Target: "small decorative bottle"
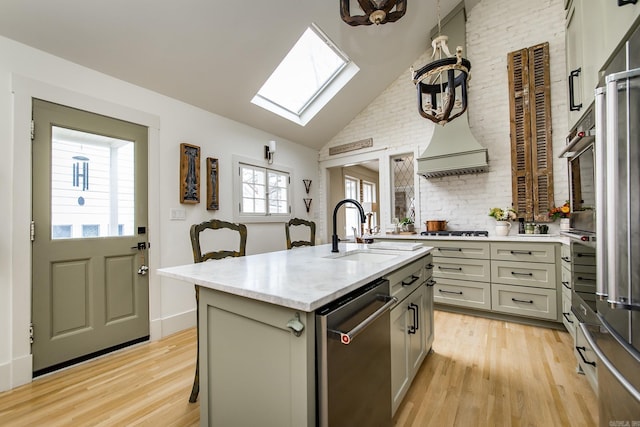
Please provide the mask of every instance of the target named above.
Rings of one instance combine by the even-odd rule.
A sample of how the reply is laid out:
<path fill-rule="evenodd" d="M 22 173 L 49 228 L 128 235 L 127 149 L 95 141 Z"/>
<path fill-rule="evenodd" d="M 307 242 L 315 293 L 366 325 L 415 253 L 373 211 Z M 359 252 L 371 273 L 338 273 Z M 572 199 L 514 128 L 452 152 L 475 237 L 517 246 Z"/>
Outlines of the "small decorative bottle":
<path fill-rule="evenodd" d="M 519 226 L 518 233 L 521 234 L 525 234 L 525 227 L 524 218 L 519 218 Z"/>

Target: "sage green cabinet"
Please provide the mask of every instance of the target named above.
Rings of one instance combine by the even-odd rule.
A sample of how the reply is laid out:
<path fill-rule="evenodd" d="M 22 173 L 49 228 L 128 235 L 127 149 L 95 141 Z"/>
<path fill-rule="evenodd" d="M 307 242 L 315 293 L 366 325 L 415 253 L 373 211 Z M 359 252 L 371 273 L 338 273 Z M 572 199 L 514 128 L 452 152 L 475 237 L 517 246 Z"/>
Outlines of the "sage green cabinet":
<path fill-rule="evenodd" d="M 623 40 L 640 14 L 640 4 L 627 4 L 619 7 L 616 1 L 571 0 L 565 4 L 566 12 L 565 31 L 566 65 L 567 84 L 573 88 L 569 92 L 568 128 L 571 129 L 592 103 L 594 99 L 594 91 L 601 76 L 600 72 L 616 49 Z"/>
<path fill-rule="evenodd" d="M 562 308 L 568 301 L 563 301 L 560 289 L 561 273 L 560 243 L 546 242 L 490 240 L 485 241 L 460 239 L 442 240 L 419 240 L 424 245 L 433 247 L 433 256 L 434 302 L 443 306 L 464 309 L 479 310 L 547 321 L 561 322 L 564 317 Z"/>
<path fill-rule="evenodd" d="M 423 267 L 422 280 L 415 280 L 416 275 L 413 268 L 403 270 L 409 275 L 402 277 L 394 276 L 390 282 L 392 289 L 398 284 L 408 291 L 405 293 L 395 293 L 401 296 L 397 304 L 391 311 L 391 359 L 392 415 L 396 412 L 408 390 L 420 366 L 431 348 L 434 338 L 433 315 L 433 292 L 431 274 L 430 255 L 429 260 Z"/>
<path fill-rule="evenodd" d="M 434 279 L 437 283 L 434 287 L 434 301 L 438 303 L 468 308 L 490 310 L 491 306 L 490 279 L 491 281 L 490 246 L 489 242 L 456 240 L 454 241 L 441 241 L 425 242 L 425 245 L 434 245 Z"/>
<path fill-rule="evenodd" d="M 576 328 L 578 323 L 571 309 L 571 303 L 572 295 L 571 296 L 572 285 L 571 249 L 569 244 L 563 244 L 561 247 L 561 285 L 562 301 L 561 310 L 562 320 L 565 327 L 575 342 Z"/>
<path fill-rule="evenodd" d="M 640 15 L 640 3 L 633 4 L 631 3 L 619 6 L 616 1 L 608 1 L 606 2 L 589 2 L 589 7 L 594 3 L 603 3 L 604 11 L 602 15 L 598 16 L 599 9 L 597 7 L 596 14 L 590 13 L 594 15 L 591 21 L 594 25 L 597 24 L 602 25 L 604 34 L 604 49 L 606 53 L 605 58 L 612 54 L 623 40 L 626 38 L 634 23 Z"/>
<path fill-rule="evenodd" d="M 222 426 L 239 425 L 284 427 L 314 426 L 316 417 L 315 344 L 315 315 L 201 287 L 199 304 L 200 380 L 200 424 Z M 298 337 L 287 326 L 287 322 L 297 318 L 305 327 Z"/>

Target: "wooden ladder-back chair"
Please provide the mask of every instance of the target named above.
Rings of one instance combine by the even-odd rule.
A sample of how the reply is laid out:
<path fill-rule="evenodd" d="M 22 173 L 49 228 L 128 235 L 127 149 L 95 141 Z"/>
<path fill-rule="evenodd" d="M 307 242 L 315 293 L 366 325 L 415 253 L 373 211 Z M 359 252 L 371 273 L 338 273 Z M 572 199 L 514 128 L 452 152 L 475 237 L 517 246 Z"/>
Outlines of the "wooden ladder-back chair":
<path fill-rule="evenodd" d="M 285 229 L 287 249 L 291 249 L 295 247 L 308 246 L 315 246 L 315 234 L 316 226 L 314 222 L 301 219 L 297 218 L 292 218 L 289 222 L 285 223 Z M 310 236 L 309 240 L 305 240 L 291 241 L 290 232 L 290 226 L 304 226 L 309 227 Z"/>
<path fill-rule="evenodd" d="M 198 263 L 210 260 L 217 260 L 229 257 L 238 257 L 245 256 L 247 235 L 247 227 L 243 224 L 237 224 L 214 219 L 197 224 L 193 224 L 190 229 L 190 237 L 192 246 L 194 262 Z M 226 230 L 238 231 L 239 237 L 239 245 L 238 250 L 223 250 L 202 252 L 201 241 L 200 242 L 201 233 L 207 230 Z M 192 403 L 197 400 L 199 392 L 199 339 L 198 342 L 198 351 L 196 363 L 196 369 L 194 381 L 190 397 L 188 401 Z M 195 286 L 197 314 L 197 329 L 199 333 L 199 286 Z"/>

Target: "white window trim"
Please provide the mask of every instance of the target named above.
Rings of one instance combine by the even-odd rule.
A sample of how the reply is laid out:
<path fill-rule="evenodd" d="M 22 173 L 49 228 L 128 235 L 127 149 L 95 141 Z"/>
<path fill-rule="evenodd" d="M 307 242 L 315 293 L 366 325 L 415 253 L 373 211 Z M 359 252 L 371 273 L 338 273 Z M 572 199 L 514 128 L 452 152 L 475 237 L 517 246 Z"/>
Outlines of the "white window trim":
<path fill-rule="evenodd" d="M 293 217 L 292 213 L 293 187 L 293 169 L 274 164 L 268 165 L 259 160 L 234 155 L 232 156 L 233 168 L 233 214 L 234 222 L 241 223 L 283 223 L 288 221 Z M 246 214 L 241 212 L 242 180 L 239 173 L 241 164 L 245 164 L 254 167 L 286 173 L 289 175 L 288 196 L 288 201 L 289 209 L 287 214 Z"/>
<path fill-rule="evenodd" d="M 309 101 L 303 108 L 301 112 L 297 114 L 257 94 L 251 100 L 252 103 L 299 125 L 304 126 L 311 121 L 321 109 L 331 101 L 336 95 L 359 71 L 359 67 L 347 56 L 345 52 L 329 39 L 326 35 L 316 24 L 312 23 L 310 27 L 316 34 L 319 37 L 332 47 L 336 54 L 343 58 L 346 62 L 337 72 Z"/>

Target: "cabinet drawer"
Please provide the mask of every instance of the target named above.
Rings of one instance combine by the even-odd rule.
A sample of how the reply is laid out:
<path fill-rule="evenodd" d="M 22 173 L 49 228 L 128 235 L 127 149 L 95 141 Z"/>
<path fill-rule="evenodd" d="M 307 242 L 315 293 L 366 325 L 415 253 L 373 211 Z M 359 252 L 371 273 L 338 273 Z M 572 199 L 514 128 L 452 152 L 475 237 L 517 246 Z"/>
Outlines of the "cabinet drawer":
<path fill-rule="evenodd" d="M 598 391 L 598 381 L 596 369 L 596 365 L 599 361 L 595 353 L 589 344 L 580 327 L 576 326 L 574 354 L 578 362 L 580 368 L 584 373 L 593 390 L 596 392 Z"/>
<path fill-rule="evenodd" d="M 493 310 L 499 312 L 522 316 L 527 316 L 550 320 L 557 320 L 557 308 L 556 291 L 551 289 L 545 289 L 497 284 L 492 284 L 492 293 L 491 297 Z"/>
<path fill-rule="evenodd" d="M 530 262 L 555 263 L 555 244 L 551 243 L 513 243 L 495 242 L 491 244 L 491 256 L 492 260 L 500 260 L 513 261 Z"/>
<path fill-rule="evenodd" d="M 561 273 L 561 277 L 562 293 L 570 298 L 571 298 L 572 279 L 572 275 L 571 271 L 563 267 L 562 266 Z"/>
<path fill-rule="evenodd" d="M 595 257 L 595 248 L 590 247 L 583 245 L 573 245 L 573 251 L 572 255 L 573 261 L 574 270 L 577 265 L 587 266 L 595 266 L 596 262 Z"/>
<path fill-rule="evenodd" d="M 390 281 L 390 291 L 392 296 L 396 297 L 400 301 L 406 297 L 426 280 L 431 276 L 431 269 L 427 270 L 427 265 L 431 265 L 432 257 L 429 253 L 429 255 L 411 263 L 391 273 L 384 277 Z"/>
<path fill-rule="evenodd" d="M 575 267 L 571 277 L 572 277 L 571 286 L 576 292 L 595 293 L 596 287 L 596 266 L 581 266 L 573 266 Z"/>
<path fill-rule="evenodd" d="M 492 282 L 512 285 L 531 286 L 543 288 L 556 289 L 556 273 L 554 264 L 531 263 L 523 262 L 493 261 L 491 264 L 491 272 Z"/>
<path fill-rule="evenodd" d="M 489 242 L 480 242 L 456 240 L 454 241 L 437 241 L 429 242 L 430 245 L 434 247 L 432 254 L 436 257 L 458 258 L 471 259 L 489 259 L 490 257 Z"/>
<path fill-rule="evenodd" d="M 434 288 L 434 300 L 436 303 L 466 307 L 476 309 L 487 310 L 491 310 L 490 289 L 490 283 L 475 282 L 446 279 L 437 279 Z"/>
<path fill-rule="evenodd" d="M 441 257 L 434 257 L 433 262 L 434 266 L 433 271 L 433 277 L 437 279 L 441 278 L 478 281 L 486 282 L 490 282 L 490 260 L 449 258 Z"/>
<path fill-rule="evenodd" d="M 561 247 L 561 263 L 563 267 L 568 269 L 571 270 L 571 249 L 570 245 L 564 244 Z"/>
<path fill-rule="evenodd" d="M 567 330 L 573 338 L 575 343 L 575 338 L 577 322 L 575 317 L 571 309 L 571 296 L 567 297 L 566 295 L 563 295 L 562 300 L 562 319 L 563 323 Z"/>

